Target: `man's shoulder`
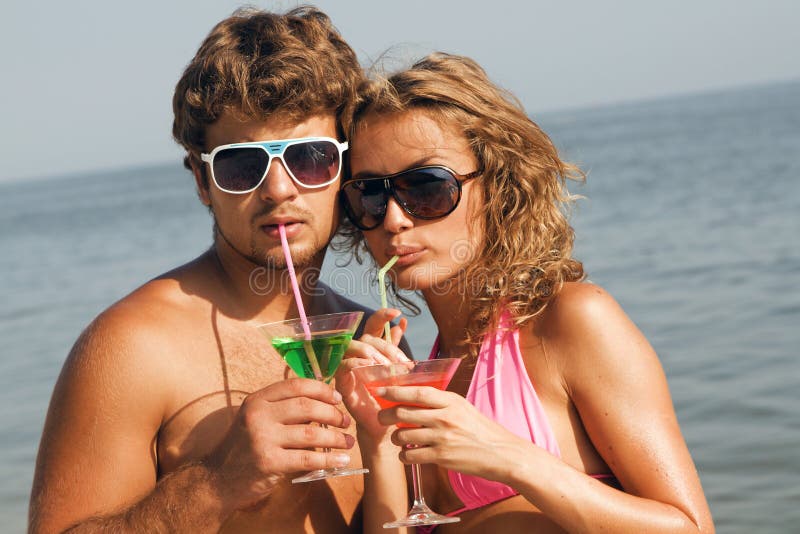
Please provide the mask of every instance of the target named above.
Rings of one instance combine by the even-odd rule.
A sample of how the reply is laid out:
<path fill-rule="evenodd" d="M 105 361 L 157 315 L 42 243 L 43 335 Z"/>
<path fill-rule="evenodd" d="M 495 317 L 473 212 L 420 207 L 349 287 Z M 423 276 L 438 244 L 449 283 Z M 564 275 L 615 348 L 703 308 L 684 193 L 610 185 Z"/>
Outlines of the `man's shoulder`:
<path fill-rule="evenodd" d="M 146 282 L 108 308 L 103 314 L 113 317 L 127 315 L 126 319 L 135 323 L 145 323 L 155 316 L 161 321 L 172 318 L 177 319 L 201 302 L 209 300 L 207 295 L 203 296 L 209 292 L 210 279 L 202 256 L 190 262 L 177 267 Z"/>
<path fill-rule="evenodd" d="M 348 311 L 362 311 L 366 314 L 374 313 L 374 309 L 353 300 L 337 292 L 322 282 L 318 282 L 316 287 L 317 293 L 315 306 L 319 311 L 319 313 L 332 313 Z"/>
<path fill-rule="evenodd" d="M 169 322 L 179 319 L 181 315 L 181 311 L 189 306 L 191 297 L 182 292 L 179 286 L 174 280 L 162 279 L 154 279 L 144 284 L 116 302 L 100 313 L 93 323 L 97 327 L 105 329 L 133 329 L 152 328 L 159 330 L 166 326 Z"/>
<path fill-rule="evenodd" d="M 190 263 L 163 274 L 143 284 L 105 309 L 89 325 L 82 334 L 78 344 L 90 342 L 94 344 L 99 343 L 110 351 L 124 350 L 132 345 L 144 344 L 148 345 L 168 343 L 180 326 L 188 323 L 193 313 L 197 313 L 204 299 L 191 290 L 192 278 L 198 276 L 192 272 L 196 270 Z M 106 347 L 106 340 L 114 340 L 113 345 Z"/>
<path fill-rule="evenodd" d="M 81 332 L 65 361 L 54 390 L 51 405 L 56 412 L 76 423 L 76 428 L 89 424 L 103 440 L 109 437 L 105 429 L 118 429 L 132 439 L 141 438 L 143 432 L 149 442 L 163 419 L 170 411 L 176 391 L 191 378 L 182 362 L 187 359 L 180 351 L 180 341 L 192 340 L 193 331 L 179 313 L 183 304 L 175 280 L 156 279 L 146 283 L 104 310 Z"/>
<path fill-rule="evenodd" d="M 155 296 L 148 283 L 118 301 L 99 314 L 84 330 L 75 344 L 71 356 L 83 359 L 96 359 L 100 361 L 114 360 L 127 354 L 142 359 L 142 355 L 153 354 L 151 347 L 163 347 L 169 340 L 167 333 L 178 314 L 169 312 L 174 307 L 168 299 Z"/>
<path fill-rule="evenodd" d="M 362 311 L 366 315 L 374 313 L 375 309 L 353 300 L 338 294 L 336 298 L 338 303 L 338 307 L 343 311 Z"/>

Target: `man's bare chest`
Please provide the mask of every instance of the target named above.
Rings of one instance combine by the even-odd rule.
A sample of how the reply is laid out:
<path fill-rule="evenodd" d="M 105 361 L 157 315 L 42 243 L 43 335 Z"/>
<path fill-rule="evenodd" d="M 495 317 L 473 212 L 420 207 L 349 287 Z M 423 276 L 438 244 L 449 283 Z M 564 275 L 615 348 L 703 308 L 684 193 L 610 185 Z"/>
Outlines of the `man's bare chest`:
<path fill-rule="evenodd" d="M 233 329 L 224 334 L 218 334 L 209 339 L 196 338 L 191 345 L 191 353 L 176 359 L 175 386 L 168 415 L 162 424 L 154 448 L 157 457 L 159 476 L 164 476 L 188 462 L 201 460 L 220 443 L 234 421 L 242 401 L 247 395 L 283 379 L 295 376 L 265 338 L 258 332 L 253 333 L 245 329 Z M 235 513 L 225 525 L 224 531 L 239 532 L 289 531 L 328 532 L 350 532 L 359 521 L 356 511 L 363 489 L 362 477 L 344 477 L 330 481 L 292 485 L 289 476 L 266 500 L 253 508 Z M 354 463 L 360 465 L 360 457 L 357 448 L 352 451 Z M 348 432 L 354 435 L 356 430 L 352 425 Z"/>
<path fill-rule="evenodd" d="M 173 391 L 169 393 L 165 414 L 155 445 L 160 475 L 167 474 L 186 462 L 197 460 L 209 453 L 221 440 L 231 425 L 245 396 L 291 375 L 288 368 L 266 339 L 255 330 L 241 327 L 214 331 L 209 335 L 200 334 L 188 339 L 180 354 L 164 355 L 174 360 L 172 378 Z"/>

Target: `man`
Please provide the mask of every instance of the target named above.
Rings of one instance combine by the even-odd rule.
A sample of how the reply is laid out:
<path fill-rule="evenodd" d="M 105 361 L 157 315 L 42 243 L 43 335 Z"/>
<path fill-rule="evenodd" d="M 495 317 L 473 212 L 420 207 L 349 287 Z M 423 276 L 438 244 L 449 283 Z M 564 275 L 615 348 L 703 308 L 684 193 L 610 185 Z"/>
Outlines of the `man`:
<path fill-rule="evenodd" d="M 313 280 L 340 219 L 336 199 L 343 149 L 340 119 L 363 76 L 356 57 L 324 14 L 312 8 L 299 8 L 282 15 L 242 10 L 215 26 L 175 87 L 173 136 L 187 149 L 185 164 L 195 176 L 199 197 L 214 216 L 214 242 L 210 250 L 191 262 L 152 280 L 103 312 L 79 338 L 69 356 L 54 391 L 38 455 L 30 509 L 30 532 L 153 532 L 335 532 L 359 530 L 362 477 L 355 476 L 291 485 L 291 473 L 332 466 L 361 465 L 350 420 L 332 387 L 312 380 L 294 378 L 255 325 L 299 316 L 288 282 L 277 225 L 284 224 L 298 277 L 305 282 L 304 302 L 308 315 L 361 309 Z M 254 143 L 246 147 L 225 147 L 242 141 Z"/>

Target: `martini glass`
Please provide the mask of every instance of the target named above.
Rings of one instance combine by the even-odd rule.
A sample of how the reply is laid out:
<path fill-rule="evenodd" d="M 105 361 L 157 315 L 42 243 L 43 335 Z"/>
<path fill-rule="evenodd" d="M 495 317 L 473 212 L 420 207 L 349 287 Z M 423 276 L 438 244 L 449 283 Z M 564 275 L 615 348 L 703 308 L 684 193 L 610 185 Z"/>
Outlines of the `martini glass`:
<path fill-rule="evenodd" d="M 362 318 L 364 312 L 342 312 L 330 314 L 311 316 L 306 318 L 310 339 L 306 335 L 302 319 L 300 318 L 261 325 L 257 327 L 269 340 L 290 368 L 300 377 L 315 379 L 326 383 L 330 383 L 354 334 L 356 329 Z M 307 482 L 335 477 L 367 473 L 369 469 L 359 468 L 328 468 L 315 470 L 292 480 L 293 483 Z M 323 452 L 329 452 L 330 448 L 325 448 Z"/>
<path fill-rule="evenodd" d="M 441 390 L 446 389 L 460 362 L 461 358 L 444 358 L 436 360 L 400 362 L 389 364 L 357 367 L 353 371 L 359 380 L 383 409 L 402 404 L 384 399 L 375 393 L 377 388 L 389 386 L 431 386 Z M 421 472 L 419 464 L 412 464 L 411 468 L 413 480 L 414 502 L 406 517 L 402 519 L 384 524 L 383 528 L 396 528 L 451 523 L 460 521 L 459 517 L 450 517 L 433 512 L 425 502 L 421 481 Z M 412 427 L 413 425 L 399 423 L 397 427 Z"/>

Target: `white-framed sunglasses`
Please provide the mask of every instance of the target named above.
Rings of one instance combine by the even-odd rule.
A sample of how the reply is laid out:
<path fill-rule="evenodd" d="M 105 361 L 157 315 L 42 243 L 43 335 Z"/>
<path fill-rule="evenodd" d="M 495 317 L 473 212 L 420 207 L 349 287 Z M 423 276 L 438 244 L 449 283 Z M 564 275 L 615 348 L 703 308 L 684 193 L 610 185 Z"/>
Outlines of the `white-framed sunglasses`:
<path fill-rule="evenodd" d="M 213 181 L 220 190 L 234 194 L 245 194 L 257 189 L 265 178 L 273 159 L 280 159 L 292 180 L 299 185 L 306 188 L 321 188 L 335 182 L 341 174 L 343 152 L 348 149 L 348 144 L 326 136 L 279 140 L 237 143 L 217 146 L 209 154 L 201 153 L 201 160 L 209 164 Z"/>

